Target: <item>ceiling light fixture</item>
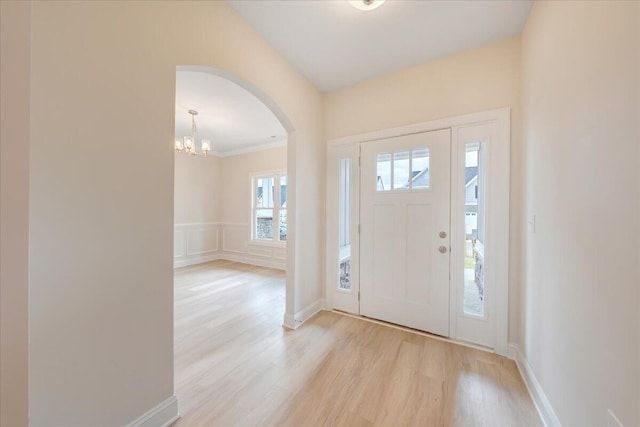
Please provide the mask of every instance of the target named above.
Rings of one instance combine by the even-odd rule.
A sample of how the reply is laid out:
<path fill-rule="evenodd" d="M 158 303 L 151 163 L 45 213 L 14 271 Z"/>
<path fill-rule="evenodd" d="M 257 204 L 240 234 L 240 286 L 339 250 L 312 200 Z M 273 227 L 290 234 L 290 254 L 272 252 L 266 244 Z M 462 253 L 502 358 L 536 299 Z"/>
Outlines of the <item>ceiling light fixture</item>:
<path fill-rule="evenodd" d="M 206 156 L 211 148 L 211 141 L 207 139 L 201 139 L 201 151 L 197 151 L 196 146 L 196 136 L 197 128 L 195 120 L 195 116 L 199 113 L 195 110 L 189 110 L 188 112 L 192 117 L 192 132 L 190 136 L 185 136 L 181 139 L 175 139 L 175 151 L 187 154 L 192 155 Z"/>
<path fill-rule="evenodd" d="M 386 0 L 347 0 L 354 8 L 365 11 L 369 11 L 375 9 L 383 4 Z"/>

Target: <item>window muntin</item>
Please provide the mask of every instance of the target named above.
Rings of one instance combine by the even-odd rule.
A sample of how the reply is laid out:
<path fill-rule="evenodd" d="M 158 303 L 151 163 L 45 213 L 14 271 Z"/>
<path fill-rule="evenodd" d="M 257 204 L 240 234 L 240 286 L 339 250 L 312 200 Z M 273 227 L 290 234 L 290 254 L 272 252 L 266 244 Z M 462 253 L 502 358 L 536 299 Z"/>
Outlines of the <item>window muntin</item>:
<path fill-rule="evenodd" d="M 378 154 L 376 160 L 377 166 L 376 191 L 380 192 L 385 191 L 393 191 L 422 190 L 430 188 L 429 159 L 429 148 L 420 148 L 409 151 L 403 150 L 390 153 L 382 153 Z"/>
<path fill-rule="evenodd" d="M 430 178 L 429 169 L 430 163 L 429 152 L 429 148 L 412 149 L 411 162 L 411 178 L 412 176 L 411 185 L 411 189 L 425 189 L 430 187 Z"/>
<path fill-rule="evenodd" d="M 410 189 L 411 185 L 410 178 L 410 151 L 402 151 L 398 152 L 393 152 L 393 190 L 404 189 Z"/>
<path fill-rule="evenodd" d="M 287 178 L 286 173 L 274 173 L 252 177 L 252 240 L 256 241 L 273 242 L 285 242 L 287 238 L 287 211 L 286 207 L 287 195 Z"/>

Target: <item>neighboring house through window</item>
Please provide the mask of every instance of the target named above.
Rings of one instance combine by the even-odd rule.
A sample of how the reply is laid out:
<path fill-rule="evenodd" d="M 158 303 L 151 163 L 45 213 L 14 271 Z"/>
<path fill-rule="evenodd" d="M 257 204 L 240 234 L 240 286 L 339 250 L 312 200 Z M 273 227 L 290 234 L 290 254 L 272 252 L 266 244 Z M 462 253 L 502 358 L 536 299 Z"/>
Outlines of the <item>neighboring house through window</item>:
<path fill-rule="evenodd" d="M 287 198 L 287 177 L 286 172 L 275 172 L 256 175 L 252 177 L 252 240 L 256 241 L 271 242 L 286 242 L 287 238 L 287 210 L 286 206 Z"/>

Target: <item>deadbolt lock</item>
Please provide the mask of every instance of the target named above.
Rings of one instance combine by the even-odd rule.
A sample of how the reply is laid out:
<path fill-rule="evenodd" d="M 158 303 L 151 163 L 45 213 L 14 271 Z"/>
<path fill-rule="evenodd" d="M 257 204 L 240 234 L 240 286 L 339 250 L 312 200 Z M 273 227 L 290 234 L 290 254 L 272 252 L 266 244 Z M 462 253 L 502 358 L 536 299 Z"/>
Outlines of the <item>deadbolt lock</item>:
<path fill-rule="evenodd" d="M 439 234 L 440 239 L 441 238 L 445 238 L 447 237 L 447 233 L 445 231 L 441 231 Z"/>

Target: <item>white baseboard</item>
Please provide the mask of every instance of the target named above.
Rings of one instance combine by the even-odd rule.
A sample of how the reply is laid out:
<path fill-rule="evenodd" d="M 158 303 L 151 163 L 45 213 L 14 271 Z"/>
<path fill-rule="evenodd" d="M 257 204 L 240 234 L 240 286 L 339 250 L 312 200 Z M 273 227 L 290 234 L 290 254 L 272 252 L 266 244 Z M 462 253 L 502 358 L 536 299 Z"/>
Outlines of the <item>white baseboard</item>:
<path fill-rule="evenodd" d="M 296 329 L 297 327 L 294 315 L 289 314 L 285 313 L 283 319 L 283 326 L 289 329 Z"/>
<path fill-rule="evenodd" d="M 264 267 L 277 269 L 282 270 L 286 270 L 286 260 L 282 260 L 251 255 L 242 253 L 236 253 L 221 251 L 218 255 L 218 259 L 220 259 L 237 262 L 253 265 Z"/>
<path fill-rule="evenodd" d="M 192 265 L 208 262 L 216 260 L 221 259 L 220 253 L 216 252 L 210 254 L 187 257 L 178 260 L 174 260 L 174 268 L 177 268 Z"/>
<path fill-rule="evenodd" d="M 515 361 L 519 371 L 536 408 L 543 422 L 546 427 L 561 427 L 561 424 L 556 414 L 541 385 L 535 375 L 532 368 L 518 346 L 512 342 L 509 346 L 509 357 Z"/>
<path fill-rule="evenodd" d="M 217 260 L 224 260 L 237 262 L 264 267 L 282 270 L 286 270 L 286 260 L 261 259 L 260 257 L 244 254 L 224 252 L 217 252 L 211 254 L 189 257 L 177 260 L 174 260 L 174 268 L 178 268 L 193 265 L 204 263 Z"/>
<path fill-rule="evenodd" d="M 174 395 L 159 404 L 128 425 L 127 427 L 168 427 L 180 418 L 178 411 L 178 406 L 177 399 Z"/>
<path fill-rule="evenodd" d="M 293 316 L 289 314 L 284 314 L 283 325 L 284 326 L 290 329 L 296 329 L 323 309 L 324 299 L 320 299 L 318 300 L 299 311 Z"/>

